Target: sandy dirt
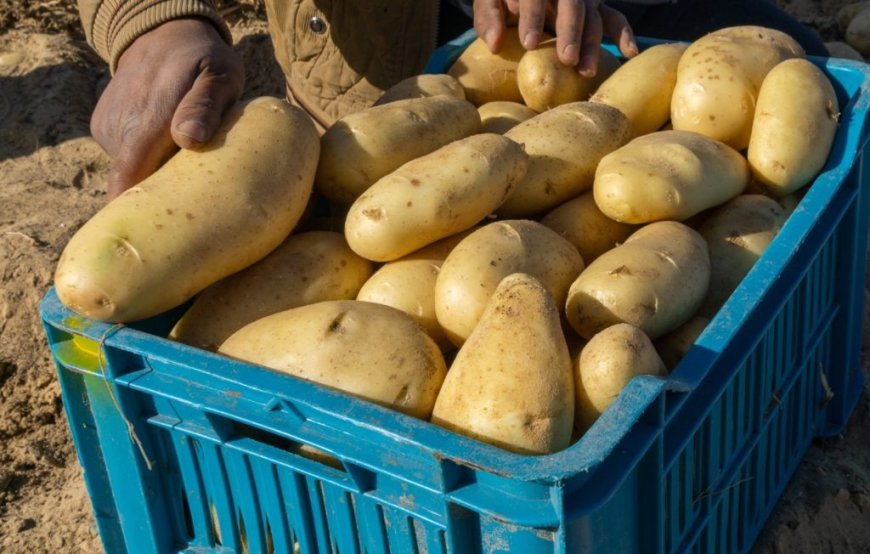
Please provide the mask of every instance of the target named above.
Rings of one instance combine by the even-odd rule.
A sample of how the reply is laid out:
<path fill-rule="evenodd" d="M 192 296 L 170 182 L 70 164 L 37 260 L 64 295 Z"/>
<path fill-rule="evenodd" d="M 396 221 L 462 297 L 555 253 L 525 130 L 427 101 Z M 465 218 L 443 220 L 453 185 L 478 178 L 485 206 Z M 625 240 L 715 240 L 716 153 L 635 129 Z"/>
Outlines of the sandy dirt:
<path fill-rule="evenodd" d="M 55 373 L 38 316 L 38 303 L 52 282 L 52 273 L 62 248 L 75 230 L 104 203 L 104 180 L 110 161 L 89 135 L 89 116 L 108 77 L 107 67 L 85 45 L 72 0 L 37 2 L 0 0 L 0 415 L 0 553 L 99 552 L 101 548 L 63 410 Z M 866 394 L 841 437 L 815 441 L 757 543 L 757 552 L 870 552 L 870 402 Z M 251 0 L 241 3 L 225 2 L 239 51 L 244 55 L 248 70 L 248 96 L 264 94 L 282 95 L 283 86 L 266 33 L 262 6 Z M 841 38 L 832 19 L 844 1 L 792 0 L 779 3 L 830 41 Z M 870 366 L 864 356 L 865 373 Z"/>

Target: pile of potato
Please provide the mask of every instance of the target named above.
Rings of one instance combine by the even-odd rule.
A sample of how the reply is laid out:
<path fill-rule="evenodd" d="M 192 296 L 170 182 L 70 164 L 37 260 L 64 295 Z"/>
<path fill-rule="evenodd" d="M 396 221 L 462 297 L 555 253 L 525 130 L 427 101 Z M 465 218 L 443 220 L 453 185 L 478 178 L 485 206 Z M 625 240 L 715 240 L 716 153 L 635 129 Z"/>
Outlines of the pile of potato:
<path fill-rule="evenodd" d="M 832 85 L 789 36 L 758 26 L 720 29 L 691 44 L 657 44 L 625 63 L 604 52 L 598 77 L 587 79 L 557 61 L 552 40 L 529 52 L 510 42 L 495 56 L 479 40 L 472 43 L 445 75 L 422 75 L 400 83 L 372 107 L 339 120 L 319 138 L 302 113 L 277 99 L 258 99 L 237 107 L 213 145 L 200 152 L 182 151 L 153 176 L 108 205 L 73 237 L 59 262 L 55 283 L 60 299 L 73 310 L 98 320 L 126 322 L 149 317 L 198 296 L 170 334 L 176 340 L 326 385 L 521 454 L 545 454 L 562 450 L 586 431 L 635 375 L 664 375 L 674 367 L 782 227 L 799 191 L 813 180 L 826 161 L 837 128 L 838 106 Z"/>

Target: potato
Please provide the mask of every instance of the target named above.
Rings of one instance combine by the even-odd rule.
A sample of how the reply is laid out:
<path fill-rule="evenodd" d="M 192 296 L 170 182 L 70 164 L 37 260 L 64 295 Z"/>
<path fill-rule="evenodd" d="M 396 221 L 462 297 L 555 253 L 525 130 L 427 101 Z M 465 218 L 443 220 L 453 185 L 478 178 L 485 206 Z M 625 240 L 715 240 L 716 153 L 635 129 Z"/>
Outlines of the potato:
<path fill-rule="evenodd" d="M 170 339 L 208 350 L 215 350 L 234 332 L 257 319 L 285 310 L 326 300 L 354 299 L 363 284 L 374 273 L 371 262 L 360 257 L 350 250 L 341 233 L 314 231 L 291 236 L 281 245 L 259 262 L 210 286 L 201 293 L 172 330 Z"/>
<path fill-rule="evenodd" d="M 543 213 L 591 188 L 598 163 L 604 156 L 627 142 L 630 134 L 630 121 L 618 110 L 606 105 L 587 102 L 575 102 L 552 109 L 522 123 L 507 132 L 503 135 L 523 145 L 529 156 L 528 172 L 497 213 L 504 218 L 528 217 Z"/>
<path fill-rule="evenodd" d="M 863 55 L 870 55 L 870 8 L 865 7 L 856 13 L 849 23 L 845 33 L 845 38 L 847 43 Z"/>
<path fill-rule="evenodd" d="M 758 91 L 765 76 L 775 65 L 789 58 L 804 57 L 803 48 L 786 34 L 776 30 L 753 26 L 741 26 L 723 29 L 709 34 L 691 44 L 680 59 L 677 72 L 677 80 L 671 101 L 671 119 L 674 129 L 697 132 L 725 143 L 737 150 L 744 150 L 749 142 Z"/>
<path fill-rule="evenodd" d="M 778 196 L 787 195 L 808 184 L 817 176 L 826 162 L 835 137 L 839 116 L 839 109 L 835 91 L 824 73 L 811 62 L 804 59 L 792 59 L 781 63 L 770 71 L 760 88 L 747 156 L 754 180 L 763 185 L 768 193 Z"/>
<path fill-rule="evenodd" d="M 742 195 L 714 210 L 698 230 L 707 242 L 711 267 L 710 288 L 698 313 L 712 318 L 734 291 L 777 234 L 786 221 L 787 215 L 782 206 L 774 200 L 762 195 Z"/>
<path fill-rule="evenodd" d="M 824 43 L 827 49 L 831 58 L 837 58 L 857 61 L 863 63 L 865 60 L 864 56 L 853 47 L 847 43 L 842 41 L 831 41 Z"/>
<path fill-rule="evenodd" d="M 670 120 L 671 99 L 676 83 L 678 62 L 688 45 L 680 43 L 657 44 L 645 50 L 619 68 L 600 85 L 589 101 L 606 104 L 616 108 L 623 112 L 631 122 L 633 137 L 657 131 Z"/>
<path fill-rule="evenodd" d="M 603 254 L 588 266 L 570 286 L 565 312 L 569 323 L 580 336 L 589 339 L 609 326 L 619 323 L 628 323 L 642 330 L 653 340 L 677 328 L 696 313 L 707 291 L 710 280 L 710 261 L 706 243 L 699 233 L 679 222 L 663 221 L 644 226 L 628 238 L 625 243 Z"/>
<path fill-rule="evenodd" d="M 503 134 L 520 123 L 536 116 L 537 112 L 522 104 L 514 102 L 502 101 L 496 101 L 481 105 L 478 109 L 481 119 L 482 127 L 482 131 L 492 133 Z"/>
<path fill-rule="evenodd" d="M 377 261 L 391 261 L 438 240 L 472 227 L 494 211 L 511 192 L 526 172 L 528 157 L 520 145 L 500 135 L 492 134 L 478 134 L 449 144 L 434 152 L 407 163 L 378 181 L 356 200 L 349 210 L 345 224 L 345 234 L 351 248 L 363 257 Z"/>
<path fill-rule="evenodd" d="M 651 375 L 662 376 L 666 374 L 665 366 L 649 338 L 641 329 L 625 323 L 610 326 L 595 334 L 584 347 L 574 364 L 574 377 L 576 392 L 575 424 L 579 430 L 587 430 L 616 399 L 633 377 L 641 375 Z"/>
<path fill-rule="evenodd" d="M 725 144 L 693 132 L 671 130 L 653 133 L 639 137 L 604 157 L 596 170 L 593 188 L 595 202 L 604 214 L 617 221 L 635 224 L 664 220 L 684 220 L 706 209 L 719 205 L 740 194 L 746 188 L 749 177 L 748 165 L 742 155 Z"/>
<path fill-rule="evenodd" d="M 475 39 L 462 53 L 448 70 L 448 74 L 456 79 L 464 88 L 467 99 L 477 106 L 494 101 L 523 102 L 517 83 L 517 68 L 520 60 L 526 51 L 520 41 L 516 27 L 509 27 L 505 32 L 500 51 L 493 55 L 484 41 L 480 38 Z"/>
<path fill-rule="evenodd" d="M 555 231 L 574 245 L 582 257 L 585 263 L 590 263 L 603 253 L 623 242 L 638 228 L 637 226 L 618 222 L 604 215 L 595 203 L 592 191 L 587 191 L 579 196 L 562 204 L 554 209 L 541 219 L 541 223 Z"/>
<path fill-rule="evenodd" d="M 376 181 L 395 170 L 405 163 L 425 155 L 453 141 L 478 133 L 480 129 L 480 120 L 477 110 L 472 104 L 453 96 L 440 96 L 400 100 L 347 115 L 332 125 L 321 138 L 321 152 L 315 184 L 317 191 L 335 203 L 350 204 Z"/>
<path fill-rule="evenodd" d="M 212 142 L 199 150 L 181 150 L 155 173 L 105 206 L 73 236 L 65 248 L 55 272 L 55 285 L 60 300 L 71 309 L 87 317 L 109 322 L 129 322 L 149 317 L 181 304 L 213 283 L 258 261 L 279 245 L 299 221 L 310 195 L 320 145 L 316 129 L 303 111 L 279 99 L 262 97 L 232 107 Z"/>
<path fill-rule="evenodd" d="M 870 1 L 859 1 L 844 6 L 837 11 L 836 20 L 839 29 L 844 32 L 848 29 L 850 23 L 858 13 L 870 7 Z"/>
<path fill-rule="evenodd" d="M 436 345 L 410 316 L 396 309 L 378 304 L 348 300 L 337 300 L 316 303 L 273 314 L 249 324 L 230 336 L 219 348 L 219 353 L 334 388 L 419 418 L 428 419 L 446 372 L 445 362 Z"/>
<path fill-rule="evenodd" d="M 540 223 L 526 220 L 505 220 L 491 223 L 470 234 L 453 249 L 443 263 L 436 283 L 435 294 L 436 317 L 451 341 L 459 347 L 471 333 L 500 281 L 512 273 L 528 273 L 542 282 L 560 307 L 563 303 L 569 286 L 583 268 L 583 261 L 576 249 L 566 240 Z"/>
<path fill-rule="evenodd" d="M 432 417 L 432 422 L 461 434 L 522 454 L 545 454 L 560 451 L 569 445 L 574 414 L 573 379 L 567 345 L 561 330 L 558 310 L 545 286 L 533 277 L 522 273 L 506 276 L 497 287 L 476 328 L 457 354 L 436 401 Z"/>
<path fill-rule="evenodd" d="M 675 368 L 692 347 L 694 343 L 710 322 L 710 319 L 704 316 L 696 315 L 675 330 L 661 337 L 654 342 L 655 348 L 668 370 L 671 371 Z"/>
<path fill-rule="evenodd" d="M 612 74 L 620 65 L 619 60 L 604 48 L 600 49 L 599 65 L 596 74 L 590 78 L 580 74 L 576 67 L 570 67 L 559 61 L 556 49 L 556 39 L 550 39 L 540 43 L 536 49 L 528 51 L 521 58 L 517 68 L 517 82 L 522 98 L 526 105 L 539 113 L 567 103 L 587 100 L 603 81 Z"/>
<path fill-rule="evenodd" d="M 444 94 L 465 100 L 465 91 L 456 79 L 446 74 L 424 74 L 407 77 L 386 91 L 373 105 L 378 106 L 400 100 L 436 96 Z"/>

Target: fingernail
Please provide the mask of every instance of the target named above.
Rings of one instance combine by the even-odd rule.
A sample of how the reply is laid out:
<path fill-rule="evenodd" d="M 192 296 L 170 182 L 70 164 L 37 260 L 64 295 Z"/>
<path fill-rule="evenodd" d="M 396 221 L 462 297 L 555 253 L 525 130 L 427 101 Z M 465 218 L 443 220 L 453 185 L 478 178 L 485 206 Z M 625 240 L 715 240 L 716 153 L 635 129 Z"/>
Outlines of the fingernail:
<path fill-rule="evenodd" d="M 564 47 L 562 52 L 562 56 L 563 62 L 567 65 L 572 66 L 576 66 L 578 62 L 579 58 L 579 47 L 575 44 L 569 44 Z"/>
<path fill-rule="evenodd" d="M 628 45 L 629 53 L 630 57 L 638 54 L 639 52 L 638 46 L 634 40 L 631 40 Z"/>
<path fill-rule="evenodd" d="M 579 73 L 585 77 L 589 77 L 590 78 L 595 76 L 597 72 L 597 68 L 595 65 L 595 60 L 593 56 L 587 56 L 582 57 L 580 61 Z"/>
<path fill-rule="evenodd" d="M 491 51 L 493 51 L 496 43 L 497 33 L 496 29 L 490 28 L 485 31 L 484 34 L 483 39 Z"/>
<path fill-rule="evenodd" d="M 540 33 L 536 31 L 528 31 L 523 38 L 522 43 L 525 49 L 530 50 L 536 48 L 540 37 Z"/>
<path fill-rule="evenodd" d="M 187 120 L 179 124 L 177 128 L 178 132 L 196 142 L 205 142 L 207 138 L 207 129 L 201 122 L 194 120 Z"/>

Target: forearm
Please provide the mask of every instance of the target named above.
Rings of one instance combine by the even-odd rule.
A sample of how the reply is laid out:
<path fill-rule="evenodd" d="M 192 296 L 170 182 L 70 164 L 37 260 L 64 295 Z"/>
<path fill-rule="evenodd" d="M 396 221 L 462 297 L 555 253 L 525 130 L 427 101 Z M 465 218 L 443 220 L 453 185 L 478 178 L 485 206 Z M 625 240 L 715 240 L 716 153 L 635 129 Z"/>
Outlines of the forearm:
<path fill-rule="evenodd" d="M 78 6 L 81 19 L 88 42 L 104 60 L 108 62 L 113 72 L 122 53 L 134 40 L 144 33 L 170 20 L 188 17 L 195 17 L 207 19 L 213 23 L 224 40 L 231 43 L 231 36 L 225 23 L 220 16 L 212 0 L 78 0 Z"/>

